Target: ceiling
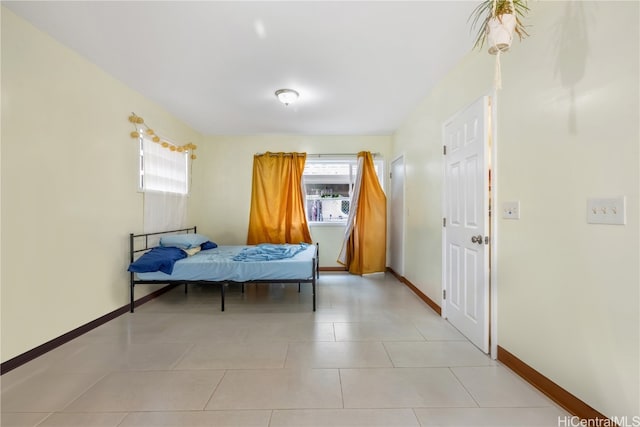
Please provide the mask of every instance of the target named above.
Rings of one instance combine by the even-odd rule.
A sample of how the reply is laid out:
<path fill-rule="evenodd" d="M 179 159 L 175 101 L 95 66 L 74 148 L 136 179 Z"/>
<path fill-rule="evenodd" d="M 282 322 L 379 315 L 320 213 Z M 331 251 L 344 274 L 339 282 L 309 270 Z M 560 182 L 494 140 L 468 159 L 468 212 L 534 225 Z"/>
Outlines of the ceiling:
<path fill-rule="evenodd" d="M 439 1 L 139 1 L 1 2 L 7 7 L 59 41 L 73 49 L 125 84 L 152 100 L 204 135 L 273 134 L 338 135 L 387 135 L 392 133 L 444 75 L 471 49 L 473 44 L 467 18 L 478 1 Z M 286 107 L 277 101 L 274 92 L 281 88 L 291 88 L 300 92 L 300 100 Z"/>

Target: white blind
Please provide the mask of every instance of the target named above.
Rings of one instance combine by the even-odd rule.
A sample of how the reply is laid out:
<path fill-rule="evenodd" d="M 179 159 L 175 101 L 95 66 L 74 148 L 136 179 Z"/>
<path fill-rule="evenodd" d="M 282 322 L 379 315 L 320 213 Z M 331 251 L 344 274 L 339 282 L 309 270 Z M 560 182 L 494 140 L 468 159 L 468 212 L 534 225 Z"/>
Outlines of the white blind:
<path fill-rule="evenodd" d="M 144 137 L 142 143 L 142 154 L 141 172 L 140 179 L 142 191 L 156 191 L 181 194 L 187 194 L 189 189 L 188 186 L 188 153 L 181 153 L 169 150 L 154 142 Z"/>
<path fill-rule="evenodd" d="M 186 227 L 187 211 L 187 195 L 163 192 L 144 192 L 144 232 L 149 233 L 184 228 Z M 154 240 L 151 244 L 158 244 Z"/>

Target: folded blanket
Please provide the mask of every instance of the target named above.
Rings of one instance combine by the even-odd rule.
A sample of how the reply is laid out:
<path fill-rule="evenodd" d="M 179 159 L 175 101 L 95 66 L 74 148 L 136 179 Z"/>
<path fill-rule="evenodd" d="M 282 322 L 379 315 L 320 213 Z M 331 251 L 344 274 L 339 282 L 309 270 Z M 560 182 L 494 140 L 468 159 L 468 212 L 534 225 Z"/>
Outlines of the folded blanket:
<path fill-rule="evenodd" d="M 161 271 L 166 274 L 171 274 L 173 270 L 174 265 L 177 260 L 187 257 L 187 253 L 181 249 L 176 247 L 155 247 L 144 254 L 129 266 L 128 271 L 138 273 Z"/>
<path fill-rule="evenodd" d="M 238 254 L 233 257 L 233 260 L 242 262 L 261 261 L 276 260 L 290 258 L 309 247 L 307 243 L 301 243 L 297 245 L 281 244 L 261 244 L 251 247 L 243 248 Z"/>

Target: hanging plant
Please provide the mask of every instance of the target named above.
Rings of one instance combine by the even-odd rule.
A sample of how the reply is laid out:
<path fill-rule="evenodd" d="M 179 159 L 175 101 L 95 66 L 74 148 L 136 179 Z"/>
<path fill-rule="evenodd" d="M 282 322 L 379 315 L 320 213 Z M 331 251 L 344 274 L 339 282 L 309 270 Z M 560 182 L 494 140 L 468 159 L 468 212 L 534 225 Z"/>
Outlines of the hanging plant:
<path fill-rule="evenodd" d="M 483 0 L 472 12 L 469 18 L 472 30 L 477 30 L 476 34 L 474 48 L 482 49 L 486 42 L 489 47 L 489 54 L 495 54 L 506 51 L 510 48 L 514 32 L 521 39 L 526 37 L 528 34 L 522 21 L 529 11 L 527 4 L 527 0 Z"/>

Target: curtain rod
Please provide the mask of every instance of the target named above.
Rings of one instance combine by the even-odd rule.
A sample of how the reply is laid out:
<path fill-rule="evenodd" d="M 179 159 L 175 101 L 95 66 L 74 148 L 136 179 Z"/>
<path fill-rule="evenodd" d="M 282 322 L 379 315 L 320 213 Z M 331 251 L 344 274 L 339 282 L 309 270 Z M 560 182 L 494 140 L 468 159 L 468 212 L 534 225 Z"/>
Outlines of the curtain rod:
<path fill-rule="evenodd" d="M 352 156 L 357 157 L 358 153 L 307 153 L 307 157 L 345 157 Z M 373 157 L 377 157 L 381 156 L 381 153 L 377 152 L 373 153 L 371 153 Z M 265 153 L 257 153 L 254 155 L 263 155 L 267 153 Z M 271 154 L 278 154 L 275 152 L 271 152 Z"/>

